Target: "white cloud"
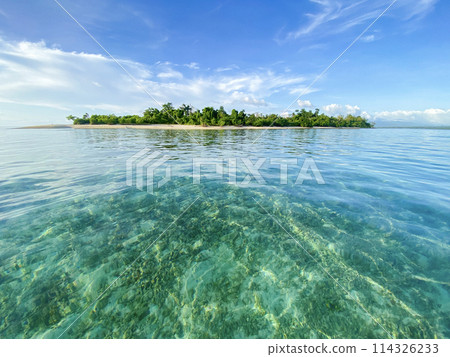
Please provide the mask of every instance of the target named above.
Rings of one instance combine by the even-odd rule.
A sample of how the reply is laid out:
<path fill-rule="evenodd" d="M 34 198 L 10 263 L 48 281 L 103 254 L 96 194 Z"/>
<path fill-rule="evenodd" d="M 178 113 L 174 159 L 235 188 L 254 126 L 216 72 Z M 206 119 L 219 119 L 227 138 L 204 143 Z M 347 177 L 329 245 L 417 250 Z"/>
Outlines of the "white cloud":
<path fill-rule="evenodd" d="M 306 86 L 299 85 L 294 87 L 289 91 L 289 94 L 293 95 L 302 96 L 318 91 L 317 89 L 311 88 L 306 87 Z"/>
<path fill-rule="evenodd" d="M 373 116 L 368 113 L 369 112 L 364 111 L 359 115 L 362 117 L 368 119 L 372 119 Z"/>
<path fill-rule="evenodd" d="M 311 102 L 312 101 L 306 100 L 300 100 L 300 98 L 297 102 L 300 107 L 303 108 L 309 108 L 313 107 L 313 106 Z"/>
<path fill-rule="evenodd" d="M 369 35 L 361 37 L 361 39 L 360 40 L 364 42 L 371 42 L 375 41 L 375 36 L 373 35 Z"/>
<path fill-rule="evenodd" d="M 166 70 L 168 71 L 162 72 L 157 74 L 157 77 L 163 79 L 181 79 L 183 78 L 183 74 L 180 72 L 170 69 Z"/>
<path fill-rule="evenodd" d="M 194 70 L 200 69 L 199 64 L 196 62 L 191 62 L 188 64 L 183 65 L 191 69 L 196 69 Z"/>
<path fill-rule="evenodd" d="M 14 105 L 37 107 L 48 108 L 62 110 L 69 110 L 68 106 L 59 105 L 55 103 L 50 102 L 38 101 L 34 101 L 32 100 L 24 102 L 25 101 L 16 100 L 3 97 L 0 97 L 0 103 L 5 104 L 16 104 Z"/>
<path fill-rule="evenodd" d="M 248 104 L 252 106 L 261 107 L 266 106 L 268 105 L 264 99 L 258 99 L 252 96 L 242 92 L 236 91 L 231 93 L 230 98 L 229 100 L 224 99 L 224 104 L 235 104 L 237 103 Z"/>
<path fill-rule="evenodd" d="M 149 106 L 159 107 L 113 60 L 102 55 L 72 52 L 67 52 L 47 46 L 44 42 L 10 42 L 0 38 L 0 100 L 3 104 L 2 109 L 1 126 L 11 119 L 22 118 L 23 124 L 57 122 L 66 122 L 65 117 L 70 114 L 80 115 L 86 112 L 109 113 L 113 112 L 117 114 L 140 113 Z M 150 66 L 127 60 L 119 61 L 135 79 L 142 86 L 160 103 L 171 101 L 174 105 L 189 103 L 198 108 L 208 105 L 231 107 L 253 111 L 257 108 L 275 108 L 269 99 L 274 93 L 287 92 L 303 86 L 305 78 L 286 73 L 281 74 L 266 70 L 260 70 L 252 72 L 223 73 L 213 72 L 195 72 L 195 77 L 188 77 L 189 71 L 183 73 L 174 69 L 186 67 L 166 62 L 159 62 Z"/>
<path fill-rule="evenodd" d="M 310 34 L 323 24 L 330 21 L 334 20 L 339 17 L 339 12 L 343 6 L 338 2 L 330 0 L 310 0 L 311 2 L 319 4 L 322 8 L 320 12 L 313 14 L 309 13 L 305 15 L 310 19 L 309 24 L 301 27 L 295 31 L 289 32 L 286 37 L 287 41 L 288 40 L 296 39 L 302 36 Z"/>
<path fill-rule="evenodd" d="M 304 78 L 281 75 L 268 71 L 255 73 L 241 73 L 233 75 L 218 74 L 201 77 L 189 78 L 185 78 L 181 81 L 173 81 L 170 83 L 158 83 L 147 81 L 146 84 L 155 94 L 159 98 L 170 98 L 171 102 L 178 103 L 188 102 L 198 108 L 207 105 L 213 105 L 218 106 L 223 105 L 227 107 L 235 106 L 241 108 L 250 107 L 249 109 L 256 107 L 269 107 L 274 106 L 266 100 L 273 94 L 285 90 L 289 91 L 291 87 L 302 85 Z"/>
<path fill-rule="evenodd" d="M 377 112 L 372 115 L 376 122 L 378 121 L 383 122 L 392 122 L 401 124 L 404 123 L 418 125 L 450 125 L 450 109 L 440 109 L 430 108 L 422 111 L 418 110 L 405 110 L 387 111 Z"/>
<path fill-rule="evenodd" d="M 344 116 L 349 114 L 357 116 L 362 114 L 360 108 L 356 105 L 348 105 L 334 104 L 330 104 L 322 107 L 322 111 L 326 114 L 332 116 L 342 115 Z"/>
<path fill-rule="evenodd" d="M 341 33 L 360 25 L 369 23 L 380 15 L 390 3 L 385 0 L 373 0 L 369 1 L 363 0 L 358 1 L 348 0 L 310 0 L 317 8 L 316 12 L 304 14 L 299 20 L 301 24 L 297 29 L 288 31 L 280 31 L 275 41 L 281 44 L 287 41 L 295 40 L 299 38 L 314 35 L 325 35 Z M 399 21 L 405 22 L 422 18 L 431 12 L 438 0 L 400 0 L 390 8 L 389 12 L 383 16 L 393 16 Z M 373 41 L 375 38 L 369 35 L 362 39 L 368 42 Z"/>
<path fill-rule="evenodd" d="M 424 110 L 405 110 L 385 111 L 370 113 L 361 110 L 359 106 L 353 105 L 330 104 L 322 107 L 322 110 L 325 114 L 333 116 L 341 115 L 345 116 L 349 114 L 357 116 L 359 115 L 367 119 L 374 121 L 378 125 L 446 125 L 450 125 L 450 109 L 438 109 L 432 108 Z"/>
<path fill-rule="evenodd" d="M 410 7 L 409 12 L 407 15 L 407 19 L 410 19 L 414 17 L 418 17 L 421 18 L 425 16 L 434 9 L 434 7 L 438 1 L 439 0 L 417 0 L 415 1 L 410 3 L 409 6 Z"/>
<path fill-rule="evenodd" d="M 68 52 L 49 47 L 43 42 L 9 42 L 0 38 L 0 96 L 1 110 L 0 125 L 11 124 L 30 124 L 66 122 L 65 117 L 70 114 L 80 115 L 87 111 L 91 113 L 114 113 L 119 114 L 140 113 L 149 106 L 158 107 L 156 103 L 110 59 L 98 54 Z M 233 107 L 251 112 L 264 108 L 268 111 L 276 111 L 277 107 L 269 101 L 272 95 L 283 92 L 287 93 L 297 91 L 305 85 L 305 78 L 284 73 L 280 74 L 265 70 L 247 73 L 197 72 L 195 77 L 190 77 L 172 69 L 185 67 L 164 61 L 148 67 L 136 62 L 121 60 L 126 69 L 161 103 L 170 101 L 177 106 L 183 103 L 189 103 L 198 108 L 208 105 L 219 106 L 223 104 L 227 110 Z M 378 123 L 391 123 L 425 125 L 450 125 L 450 109 L 402 110 L 377 112 L 369 114 L 355 105 L 330 104 L 322 107 L 322 111 L 329 115 L 362 115 Z M 300 100 L 298 105 L 308 107 L 313 106 L 309 100 Z"/>
<path fill-rule="evenodd" d="M 325 114 L 330 115 L 336 115 L 341 114 L 342 109 L 343 109 L 342 105 L 338 104 L 330 104 L 322 107 L 322 110 Z"/>
<path fill-rule="evenodd" d="M 229 65 L 231 66 L 224 67 L 220 67 L 214 70 L 217 72 L 222 72 L 229 71 L 237 69 L 239 69 L 239 66 L 235 65 Z"/>
<path fill-rule="evenodd" d="M 359 115 L 361 113 L 361 109 L 356 105 L 353 106 L 349 105 L 345 105 L 345 110 L 347 114 L 355 115 Z"/>
<path fill-rule="evenodd" d="M 65 121 L 65 116 L 71 113 L 81 113 L 90 107 L 95 107 L 97 103 L 114 103 L 122 108 L 122 113 L 131 110 L 141 109 L 143 103 L 151 101 L 136 88 L 136 84 L 111 60 L 103 56 L 95 54 L 68 52 L 46 46 L 45 42 L 9 42 L 0 38 L 0 89 L 0 100 L 3 104 L 4 110 L 4 115 L 1 119 L 3 125 L 8 122 L 10 117 L 22 117 L 23 121 L 42 123 L 58 120 Z M 138 63 L 127 61 L 121 61 L 122 65 L 137 78 L 145 79 L 151 76 L 150 70 Z"/>

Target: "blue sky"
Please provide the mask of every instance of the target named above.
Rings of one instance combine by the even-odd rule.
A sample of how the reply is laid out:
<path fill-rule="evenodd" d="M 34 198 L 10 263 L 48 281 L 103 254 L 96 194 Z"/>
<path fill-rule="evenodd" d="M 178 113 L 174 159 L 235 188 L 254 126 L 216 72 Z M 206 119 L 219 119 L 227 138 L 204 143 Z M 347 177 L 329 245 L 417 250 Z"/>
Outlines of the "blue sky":
<path fill-rule="evenodd" d="M 62 5 L 107 49 L 159 103 L 172 102 L 177 106 L 187 102 L 199 108 L 209 105 L 243 109 L 248 112 L 281 113 L 294 101 L 290 110 L 319 108 L 328 114 L 363 114 L 379 125 L 450 125 L 450 2 L 442 0 L 399 0 L 297 102 L 297 97 L 393 0 L 215 1 L 183 1 L 59 0 Z M 97 113 L 141 113 L 146 107 L 159 107 L 53 0 L 15 0 L 0 3 L 0 125 L 53 123 L 66 122 L 65 117 L 70 114 Z"/>

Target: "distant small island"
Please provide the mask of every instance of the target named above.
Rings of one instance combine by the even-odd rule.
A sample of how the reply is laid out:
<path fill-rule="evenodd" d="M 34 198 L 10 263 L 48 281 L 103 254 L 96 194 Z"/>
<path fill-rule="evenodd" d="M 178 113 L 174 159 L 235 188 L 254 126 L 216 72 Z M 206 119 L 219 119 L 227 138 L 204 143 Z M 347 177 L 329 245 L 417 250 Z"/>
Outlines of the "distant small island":
<path fill-rule="evenodd" d="M 131 115 L 117 116 L 113 114 L 107 115 L 95 115 L 84 114 L 81 118 L 71 115 L 66 118 L 76 125 L 151 125 L 156 124 L 173 125 L 177 124 L 182 125 L 201 126 L 206 127 L 210 126 L 265 127 L 271 126 L 278 127 L 325 127 L 348 128 L 372 128 L 373 124 L 368 122 L 364 117 L 351 115 L 334 117 L 320 113 L 319 109 L 315 109 L 315 111 L 297 110 L 289 116 L 283 116 L 275 114 L 247 114 L 244 110 L 238 111 L 234 108 L 229 115 L 222 106 L 218 109 L 211 107 L 206 107 L 201 110 L 193 110 L 193 108 L 184 104 L 177 109 L 173 107 L 171 103 L 167 103 L 162 106 L 162 111 L 155 108 L 149 108 L 145 110 L 142 116 L 136 115 Z"/>

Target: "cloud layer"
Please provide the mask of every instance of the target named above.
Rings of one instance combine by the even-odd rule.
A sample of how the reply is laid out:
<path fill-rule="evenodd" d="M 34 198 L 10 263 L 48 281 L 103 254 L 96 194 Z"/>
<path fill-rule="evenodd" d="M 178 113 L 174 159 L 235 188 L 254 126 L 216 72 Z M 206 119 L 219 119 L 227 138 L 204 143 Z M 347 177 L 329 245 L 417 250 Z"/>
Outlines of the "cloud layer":
<path fill-rule="evenodd" d="M 127 60 L 119 61 L 140 85 L 132 79 L 111 59 L 99 54 L 68 52 L 47 46 L 44 42 L 10 42 L 0 39 L 0 65 L 3 69 L 0 73 L 0 102 L 16 110 L 15 106 L 20 105 L 22 109 L 36 107 L 58 110 L 57 115 L 90 112 L 139 113 L 149 106 L 158 107 L 157 103 L 144 92 L 143 87 L 160 103 L 171 101 L 177 106 L 187 102 L 197 107 L 209 105 L 244 108 L 249 111 L 255 111 L 262 108 L 273 108 L 270 98 L 274 93 L 287 92 L 304 87 L 305 77 L 285 73 L 279 74 L 263 69 L 256 71 L 235 73 L 231 71 L 201 70 L 198 63 L 174 64 L 167 62 L 158 62 L 150 66 Z M 2 125 L 5 120 L 5 113 L 0 118 Z"/>
<path fill-rule="evenodd" d="M 277 95 L 282 94 L 289 96 L 302 89 L 308 84 L 305 77 L 289 73 L 276 73 L 270 70 L 261 69 L 253 72 L 237 71 L 235 66 L 230 66 L 230 71 L 220 68 L 203 70 L 198 63 L 178 64 L 167 62 L 158 62 L 150 66 L 127 60 L 120 60 L 121 63 L 140 85 L 126 75 L 113 60 L 102 55 L 76 52 L 67 52 L 48 46 L 43 42 L 9 42 L 0 38 L 0 104 L 0 125 L 63 122 L 68 114 L 80 115 L 86 112 L 123 114 L 132 113 L 140 113 L 148 107 L 159 107 L 153 98 L 159 103 L 170 102 L 177 106 L 185 103 L 201 108 L 207 105 L 231 107 L 245 109 L 249 112 L 277 112 Z M 450 109 L 405 110 L 383 111 L 368 114 L 357 105 L 337 104 L 317 105 L 307 98 L 297 102 L 299 108 L 311 109 L 317 107 L 329 115 L 361 115 L 377 123 L 387 123 L 415 125 L 450 125 Z M 143 86 L 152 96 L 146 95 Z"/>
<path fill-rule="evenodd" d="M 320 108 L 326 115 L 335 116 L 341 115 L 345 116 L 349 114 L 357 116 L 359 115 L 374 122 L 379 126 L 389 125 L 390 126 L 400 125 L 415 126 L 450 126 L 450 109 L 439 109 L 433 108 L 422 110 L 406 110 L 384 111 L 369 113 L 362 110 L 358 105 L 345 105 L 332 103 L 332 104 L 325 105 Z M 305 102 L 309 104 L 308 108 L 314 107 L 309 100 L 303 100 L 298 103 L 300 107 L 306 108 Z"/>
<path fill-rule="evenodd" d="M 397 125 L 427 125 L 450 126 L 450 109 L 441 109 L 432 108 L 424 110 L 407 110 L 385 111 L 374 113 L 373 117 L 377 123 L 382 124 Z"/>

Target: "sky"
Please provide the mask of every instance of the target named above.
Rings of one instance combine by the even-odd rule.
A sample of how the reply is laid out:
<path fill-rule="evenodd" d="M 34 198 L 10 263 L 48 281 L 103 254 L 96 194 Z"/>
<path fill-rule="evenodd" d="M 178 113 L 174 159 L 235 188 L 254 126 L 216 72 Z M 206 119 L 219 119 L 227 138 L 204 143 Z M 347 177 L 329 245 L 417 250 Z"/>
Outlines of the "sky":
<path fill-rule="evenodd" d="M 329 115 L 363 115 L 378 126 L 450 125 L 450 0 L 397 0 L 378 20 L 374 22 L 394 0 L 265 0 L 227 1 L 203 0 L 199 1 L 121 0 L 57 0 L 94 37 L 95 41 L 53 0 L 7 0 L 0 3 L 0 126 L 68 123 L 65 116 L 89 114 L 140 114 L 148 107 L 159 108 L 160 104 L 170 102 L 177 106 L 186 103 L 198 108 L 208 106 L 243 109 L 248 113 L 289 113 L 297 109 L 319 109 Z M 360 36 L 372 22 L 372 27 Z"/>

